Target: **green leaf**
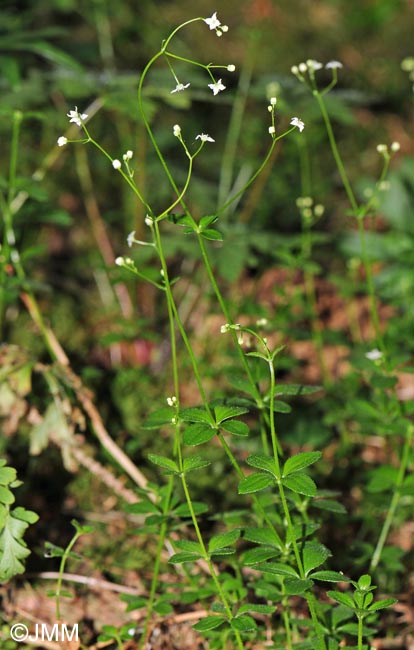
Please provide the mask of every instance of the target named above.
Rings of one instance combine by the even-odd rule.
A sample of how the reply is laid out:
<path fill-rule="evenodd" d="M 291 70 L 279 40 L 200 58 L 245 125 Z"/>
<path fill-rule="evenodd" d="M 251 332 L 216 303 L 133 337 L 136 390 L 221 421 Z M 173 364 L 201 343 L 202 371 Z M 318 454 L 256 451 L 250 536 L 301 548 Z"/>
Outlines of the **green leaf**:
<path fill-rule="evenodd" d="M 298 473 L 282 479 L 283 485 L 291 490 L 296 493 L 311 497 L 315 496 L 317 489 L 316 485 L 312 479 L 305 474 Z"/>
<path fill-rule="evenodd" d="M 240 615 L 242 616 L 237 616 L 230 620 L 230 623 L 233 629 L 244 632 L 254 631 L 257 627 L 256 623 L 252 617 L 245 615 Z"/>
<path fill-rule="evenodd" d="M 321 570 L 310 574 L 309 578 L 330 582 L 349 582 L 350 579 L 339 572 L 327 570 Z"/>
<path fill-rule="evenodd" d="M 201 218 L 199 224 L 200 229 L 203 230 L 207 228 L 214 223 L 218 221 L 218 216 L 216 215 L 209 215 Z"/>
<path fill-rule="evenodd" d="M 262 473 L 255 473 L 246 477 L 239 482 L 238 491 L 239 494 L 248 494 L 257 492 L 262 490 L 268 487 L 274 483 L 274 479 L 270 475 Z"/>
<path fill-rule="evenodd" d="M 221 424 L 220 428 L 229 433 L 233 435 L 245 437 L 249 435 L 249 428 L 247 424 L 243 422 L 238 420 L 234 420 L 230 419 Z"/>
<path fill-rule="evenodd" d="M 6 466 L 2 466 L 1 468 L 0 466 L 0 485 L 2 486 L 6 486 L 16 480 L 17 474 L 16 470 L 14 468 Z"/>
<path fill-rule="evenodd" d="M 179 517 L 184 518 L 188 518 L 192 516 L 190 509 L 187 503 L 184 503 L 179 506 L 173 510 L 173 514 Z M 193 511 L 197 516 L 209 511 L 209 507 L 205 504 L 201 502 L 195 501 L 192 503 Z"/>
<path fill-rule="evenodd" d="M 30 553 L 23 539 L 24 534 L 29 524 L 21 519 L 13 517 L 13 512 L 8 512 L 3 522 L 4 526 L 0 533 L 0 581 L 5 581 L 10 579 L 14 576 L 24 572 L 24 561 Z"/>
<path fill-rule="evenodd" d="M 216 615 L 208 616 L 203 619 L 193 626 L 193 629 L 200 632 L 204 632 L 215 629 L 228 620 L 224 616 Z"/>
<path fill-rule="evenodd" d="M 343 504 L 335 500 L 331 499 L 316 499 L 312 502 L 312 506 L 319 509 L 324 510 L 338 514 L 347 514 L 347 510 Z"/>
<path fill-rule="evenodd" d="M 204 423 L 194 423 L 185 430 L 183 434 L 183 443 L 188 446 L 196 446 L 207 442 L 213 438 L 218 431 L 210 426 L 208 426 Z"/>
<path fill-rule="evenodd" d="M 199 560 L 204 556 L 202 554 L 194 552 L 190 552 L 182 551 L 184 552 L 179 552 L 173 555 L 169 559 L 169 563 L 174 564 L 178 564 L 188 562 L 193 562 Z"/>
<path fill-rule="evenodd" d="M 236 614 L 239 615 L 249 612 L 272 615 L 276 610 L 276 606 L 271 605 L 255 604 L 251 604 L 247 603 L 247 604 L 241 606 Z"/>
<path fill-rule="evenodd" d="M 312 586 L 312 580 L 304 580 L 296 578 L 289 578 L 284 581 L 285 591 L 287 595 L 302 595 L 306 593 Z"/>
<path fill-rule="evenodd" d="M 378 610 L 386 608 L 398 602 L 398 600 L 393 598 L 389 598 L 387 599 L 383 599 L 371 604 L 367 609 L 371 612 L 378 611 Z"/>
<path fill-rule="evenodd" d="M 279 395 L 296 396 L 312 394 L 316 392 L 320 391 L 324 388 L 321 386 L 309 386 L 298 384 L 278 384 L 275 389 L 275 395 Z"/>
<path fill-rule="evenodd" d="M 241 562 L 245 566 L 249 566 L 260 563 L 264 562 L 277 556 L 280 552 L 277 548 L 273 548 L 260 547 L 247 550 L 243 555 Z"/>
<path fill-rule="evenodd" d="M 270 457 L 256 454 L 255 454 L 248 457 L 246 461 L 249 465 L 258 469 L 261 469 L 272 474 L 275 478 L 279 478 L 278 471 L 274 459 Z"/>
<path fill-rule="evenodd" d="M 184 473 L 186 473 L 207 467 L 211 464 L 210 461 L 205 460 L 198 456 L 191 456 L 184 459 L 183 464 L 183 469 Z"/>
<path fill-rule="evenodd" d="M 299 453 L 287 459 L 284 464 L 283 471 L 283 476 L 285 477 L 295 472 L 302 470 L 307 467 L 311 465 L 321 458 L 322 454 L 318 451 L 314 452 L 307 452 Z"/>
<path fill-rule="evenodd" d="M 247 540 L 259 544 L 274 546 L 280 550 L 285 546 L 276 531 L 268 528 L 247 528 L 244 530 L 243 537 Z"/>
<path fill-rule="evenodd" d="M 208 546 L 209 553 L 212 553 L 218 549 L 234 544 L 239 538 L 241 533 L 240 529 L 236 529 L 231 531 L 213 536 L 210 540 Z"/>
<path fill-rule="evenodd" d="M 8 488 L 1 486 L 0 487 L 0 503 L 6 505 L 10 505 L 14 503 L 15 499 L 13 492 L 8 489 Z"/>
<path fill-rule="evenodd" d="M 171 459 L 167 457 L 153 454 L 149 454 L 148 457 L 149 461 L 158 466 L 159 466 L 165 470 L 178 474 L 180 473 L 179 468 L 176 462 Z"/>
<path fill-rule="evenodd" d="M 201 232 L 201 236 L 206 239 L 209 240 L 219 241 L 223 241 L 223 237 L 221 233 L 217 230 L 212 228 L 207 228 Z"/>
<path fill-rule="evenodd" d="M 267 562 L 259 566 L 256 566 L 255 569 L 259 570 L 265 573 L 269 573 L 275 575 L 288 576 L 294 578 L 301 578 L 296 569 L 288 565 L 282 563 L 274 562 Z"/>
<path fill-rule="evenodd" d="M 175 541 L 175 546 L 179 549 L 184 551 L 195 552 L 201 554 L 203 553 L 200 543 L 195 541 L 182 539 L 183 540 L 179 540 Z"/>
<path fill-rule="evenodd" d="M 211 425 L 212 423 L 211 418 L 209 414 L 205 409 L 192 407 L 180 410 L 180 417 L 183 421 L 188 422 L 202 422 Z"/>
<path fill-rule="evenodd" d="M 216 423 L 219 424 L 226 420 L 248 413 L 248 409 L 243 407 L 231 406 L 219 405 L 214 407 L 214 411 L 215 415 Z"/>
<path fill-rule="evenodd" d="M 158 429 L 163 426 L 170 424 L 173 416 L 173 409 L 165 407 L 157 410 L 150 414 L 141 426 L 145 429 Z"/>
<path fill-rule="evenodd" d="M 337 591 L 328 591 L 327 594 L 330 598 L 341 604 L 354 610 L 355 608 L 355 603 L 351 595 L 350 594 Z"/>
<path fill-rule="evenodd" d="M 134 514 L 141 514 L 160 513 L 159 508 L 155 504 L 148 500 L 144 500 L 139 502 L 125 505 L 124 508 L 125 511 Z"/>
<path fill-rule="evenodd" d="M 273 410 L 274 412 L 283 413 L 289 413 L 292 411 L 292 407 L 288 404 L 287 403 L 280 400 L 274 400 L 273 403 Z"/>
<path fill-rule="evenodd" d="M 323 545 L 319 543 L 315 542 L 306 542 L 303 549 L 303 567 L 305 572 L 305 576 L 308 576 L 309 572 L 313 569 L 319 566 L 325 562 L 327 558 L 331 556 L 331 552 Z"/>

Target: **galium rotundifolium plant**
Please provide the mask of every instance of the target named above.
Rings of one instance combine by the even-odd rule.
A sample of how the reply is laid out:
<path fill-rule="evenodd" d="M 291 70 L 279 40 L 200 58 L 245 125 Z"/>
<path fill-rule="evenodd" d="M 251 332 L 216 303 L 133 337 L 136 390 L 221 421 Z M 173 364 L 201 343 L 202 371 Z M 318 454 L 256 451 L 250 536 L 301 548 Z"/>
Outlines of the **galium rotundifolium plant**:
<path fill-rule="evenodd" d="M 186 177 L 179 187 L 167 163 L 145 111 L 143 90 L 147 76 L 154 64 L 164 61 L 172 77 L 172 93 L 191 92 L 189 82 L 176 72 L 176 62 L 194 67 L 207 77 L 206 86 L 215 96 L 227 89 L 220 71 L 235 72 L 234 64 L 207 64 L 181 56 L 174 51 L 174 38 L 181 29 L 202 22 L 220 38 L 228 31 L 214 12 L 210 18 L 193 18 L 174 29 L 142 71 L 138 87 L 138 106 L 149 139 L 174 196 L 169 204 L 157 209 L 134 180 L 133 150 L 128 150 L 120 158 L 112 155 L 95 140 L 86 115 L 76 108 L 68 113 L 69 120 L 81 128 L 82 137 L 69 141 L 64 135 L 58 138 L 59 147 L 74 142 L 93 145 L 108 159 L 108 169 L 117 172 L 146 209 L 147 238 L 137 239 L 135 230 L 127 236 L 128 246 L 151 247 L 159 270 L 158 276 L 148 274 L 130 256 L 117 257 L 117 265 L 155 287 L 163 297 L 169 325 L 173 393 L 163 407 L 150 413 L 144 426 L 158 430 L 162 428 L 171 431 L 171 453 L 167 455 L 149 454 L 149 459 L 166 478 L 161 487 L 153 485 L 138 491 L 139 503 L 128 507 L 131 511 L 147 515 L 145 530 L 150 533 L 157 526 L 158 541 L 148 599 L 129 599 L 129 608 L 148 607 L 139 642 L 142 649 L 148 639 L 152 614 L 168 612 L 168 600 L 163 599 L 159 578 L 165 544 L 174 550 L 168 562 L 180 568 L 181 594 L 173 596 L 185 603 L 206 598 L 208 613 L 193 627 L 209 637 L 211 648 L 244 648 L 247 640 L 263 640 L 273 626 L 274 647 L 292 648 L 299 642 L 318 650 L 338 648 L 342 637 L 341 633 L 330 628 L 326 613 L 316 597 L 315 585 L 349 581 L 341 573 L 322 567 L 332 553 L 315 537 L 320 524 L 313 517 L 313 501 L 318 489 L 308 470 L 322 457 L 320 451 L 305 451 L 285 458 L 279 436 L 279 414 L 291 410 L 284 397 L 313 392 L 315 388 L 277 383 L 277 363 L 283 347 L 272 348 L 263 332 L 267 325 L 264 320 L 249 328 L 236 322 L 219 286 L 210 257 L 209 244 L 223 239 L 219 227 L 220 215 L 246 191 L 263 170 L 278 142 L 296 130 L 301 134 L 306 124 L 298 117 L 292 117 L 288 128 L 280 133 L 276 96 L 269 101 L 270 124 L 264 130 L 270 136 L 268 150 L 262 162 L 247 181 L 210 214 L 196 218 L 185 201 L 197 159 L 206 146 L 217 146 L 215 133 L 188 134 L 180 124 L 171 124 L 171 137 L 176 138 L 187 163 Z M 227 379 L 237 390 L 231 398 L 210 399 L 190 335 L 182 320 L 174 286 L 180 280 L 173 276 L 166 257 L 163 221 L 196 240 L 207 277 L 223 315 L 222 333 L 228 336 L 238 358 L 239 370 L 230 373 Z M 208 445 L 203 453 L 193 454 L 191 448 L 206 445 L 214 440 L 222 447 L 228 469 L 234 472 L 234 487 L 243 505 L 238 517 L 212 536 L 205 533 L 200 523 L 207 506 L 193 500 L 189 474 L 205 471 L 210 464 Z M 181 394 L 185 376 L 180 365 L 179 346 L 183 347 L 188 357 L 199 395 L 198 403 L 191 405 L 182 405 Z M 239 445 L 248 436 L 256 436 L 255 452 L 242 461 Z M 292 599 L 303 598 L 309 616 L 298 622 Z M 334 75 L 338 66 L 331 65 Z"/>

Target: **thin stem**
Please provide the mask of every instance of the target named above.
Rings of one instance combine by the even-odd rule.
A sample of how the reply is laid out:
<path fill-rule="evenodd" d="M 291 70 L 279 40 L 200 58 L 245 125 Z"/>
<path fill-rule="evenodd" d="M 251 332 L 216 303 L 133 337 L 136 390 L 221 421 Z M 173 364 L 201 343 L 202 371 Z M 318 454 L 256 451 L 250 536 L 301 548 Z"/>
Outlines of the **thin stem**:
<path fill-rule="evenodd" d="M 370 571 L 375 570 L 380 560 L 384 546 L 390 530 L 396 509 L 397 509 L 401 495 L 400 489 L 404 480 L 410 460 L 412 443 L 414 435 L 414 427 L 410 422 L 407 427 L 407 431 L 399 472 L 395 484 L 394 490 L 390 505 L 387 510 L 387 514 L 370 563 Z"/>
<path fill-rule="evenodd" d="M 324 121 L 332 151 L 343 184 L 354 214 L 356 216 L 358 212 L 358 205 L 344 166 L 337 146 L 330 118 L 326 108 L 326 106 L 322 96 L 316 89 L 313 93 L 317 101 L 321 111 Z"/>
<path fill-rule="evenodd" d="M 62 585 L 65 566 L 70 553 L 73 547 L 79 538 L 83 534 L 78 530 L 64 551 L 61 558 L 59 569 L 59 575 L 58 577 L 55 595 L 56 613 L 56 617 L 59 622 L 61 619 L 60 603 L 61 597 L 61 591 Z"/>

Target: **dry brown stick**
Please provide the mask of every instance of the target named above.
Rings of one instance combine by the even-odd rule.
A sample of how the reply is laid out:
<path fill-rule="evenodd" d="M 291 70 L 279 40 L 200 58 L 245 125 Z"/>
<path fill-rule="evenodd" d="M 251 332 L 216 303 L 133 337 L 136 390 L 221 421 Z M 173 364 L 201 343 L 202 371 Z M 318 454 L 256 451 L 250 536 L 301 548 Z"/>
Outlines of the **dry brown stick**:
<path fill-rule="evenodd" d="M 146 489 L 148 481 L 144 474 L 142 473 L 111 437 L 105 427 L 100 414 L 93 402 L 90 392 L 84 387 L 80 378 L 75 374 L 70 365 L 69 359 L 52 330 L 44 322 L 36 301 L 31 295 L 24 293 L 21 297 L 33 320 L 43 334 L 49 350 L 53 358 L 60 364 L 68 382 L 89 418 L 91 422 L 94 433 L 102 445 L 111 456 L 140 488 Z M 155 501 L 155 496 L 150 493 L 148 497 Z"/>

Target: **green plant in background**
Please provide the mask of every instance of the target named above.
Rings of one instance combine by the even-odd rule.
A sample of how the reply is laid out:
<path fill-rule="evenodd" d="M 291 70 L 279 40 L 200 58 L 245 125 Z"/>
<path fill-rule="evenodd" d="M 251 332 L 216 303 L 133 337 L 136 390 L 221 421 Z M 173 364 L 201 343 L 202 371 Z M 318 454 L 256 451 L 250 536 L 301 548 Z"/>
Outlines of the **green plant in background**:
<path fill-rule="evenodd" d="M 143 649 L 149 639 L 152 616 L 170 614 L 173 601 L 184 605 L 205 600 L 208 613 L 193 628 L 209 638 L 210 648 L 243 648 L 249 642 L 263 643 L 271 638 L 274 648 L 336 650 L 349 635 L 357 637 L 358 650 L 379 626 L 374 613 L 395 603 L 393 598 L 373 602 L 371 578 L 365 574 L 355 582 L 343 575 L 342 568 L 354 576 L 358 569 L 324 544 L 320 510 L 338 514 L 345 513 L 333 490 L 318 490 L 314 476 L 328 471 L 323 452 L 314 449 L 309 435 L 289 455 L 284 418 L 292 409 L 288 400 L 318 391 L 318 387 L 284 383 L 279 378 L 288 354 L 276 329 L 277 318 L 259 318 L 252 308 L 255 325 L 239 322 L 239 313 L 222 288 L 215 252 L 229 232 L 228 214 L 272 162 L 280 141 L 297 130 L 301 149 L 305 124 L 299 117 L 290 118 L 290 128 L 280 128 L 276 96 L 269 97 L 268 149 L 254 172 L 230 187 L 241 109 L 239 105 L 223 163 L 217 206 L 202 216 L 190 190 L 201 162 L 216 145 L 216 134 L 198 133 L 171 122 L 169 143 L 157 133 L 145 91 L 147 82 L 163 62 L 173 82 L 166 95 L 179 98 L 201 73 L 213 98 L 227 90 L 224 74 L 235 72 L 235 65 L 205 64 L 176 52 L 173 39 L 190 24 L 224 37 L 227 27 L 214 15 L 188 20 L 174 29 L 145 67 L 138 83 L 138 102 L 142 123 L 155 153 L 162 176 L 162 192 L 155 198 L 141 180 L 140 157 L 129 147 L 122 156 L 113 155 L 90 126 L 93 111 L 73 109 L 68 114 L 72 130 L 56 140 L 60 149 L 71 143 L 90 144 L 103 155 L 103 170 L 119 175 L 145 214 L 144 225 L 127 236 L 132 257 L 118 257 L 115 290 L 129 275 L 150 286 L 163 300 L 156 301 L 168 320 L 171 378 L 169 394 L 162 408 L 150 409 L 143 428 L 156 433 L 158 439 L 147 458 L 166 480 L 149 483 L 130 457 L 112 440 L 54 334 L 46 324 L 17 247 L 14 227 L 18 136 L 22 114 L 15 112 L 8 191 L 3 197 L 2 315 L 21 291 L 31 318 L 40 330 L 54 366 L 29 365 L 44 376 L 52 403 L 46 410 L 44 421 L 31 434 L 47 444 L 58 420 L 60 430 L 65 429 L 67 458 L 82 460 L 73 432 L 81 423 L 72 418 L 71 401 L 80 402 L 106 451 L 134 481 L 136 502 L 126 507 L 128 512 L 145 517 L 145 523 L 137 533 L 158 536 L 147 598 L 126 597 L 129 611 L 146 607 L 139 643 Z M 353 419 L 362 428 L 382 434 L 391 452 L 399 453 L 399 440 L 404 440 L 398 466 L 385 473 L 383 466 L 372 472 L 368 486 L 372 493 L 393 492 L 378 541 L 367 552 L 371 573 L 386 562 L 385 544 L 401 500 L 410 496 L 413 428 L 409 421 L 410 409 L 402 405 L 395 390 L 395 374 L 402 363 L 381 331 L 374 275 L 365 223 L 382 198 L 392 156 L 398 149 L 398 144 L 377 147 L 383 159 L 383 170 L 368 200 L 359 202 L 349 180 L 337 143 L 324 95 L 334 89 L 341 64 L 333 60 L 324 67 L 332 77 L 323 90 L 318 89 L 317 76 L 324 66 L 312 59 L 292 69 L 296 77 L 310 89 L 320 108 L 339 173 L 358 228 L 358 255 L 364 269 L 374 331 L 373 339 L 357 345 L 353 367 L 360 379 L 348 378 L 339 384 L 338 393 L 345 387 L 349 402 L 339 404 L 324 358 L 324 336 L 317 313 L 317 264 L 312 260 L 319 235 L 312 230 L 324 209 L 308 197 L 313 194 L 310 179 L 302 179 L 301 198 L 297 200 L 303 231 L 290 245 L 280 246 L 274 256 L 304 273 L 306 311 L 326 393 L 330 417 L 335 420 L 340 409 L 343 429 Z M 217 386 L 213 386 L 197 350 L 197 335 L 183 318 L 179 297 L 183 283 L 170 259 L 171 237 L 199 263 L 198 277 L 184 277 L 183 281 L 208 283 L 222 317 L 221 333 L 230 335 L 232 368 L 216 372 Z M 193 497 L 205 474 L 220 466 L 239 509 L 216 513 L 217 530 L 206 529 L 207 504 Z M 97 12 L 102 56 L 108 70 L 114 65 L 106 12 Z M 131 627 L 104 626 L 100 641 L 115 641 L 119 649 L 132 637 Z M 58 619 L 63 568 L 78 537 L 89 529 L 75 524 L 76 534 L 66 549 L 56 549 L 62 560 L 56 598 Z M 176 568 L 180 584 L 163 587 L 159 576 L 166 563 L 166 548 L 169 564 Z M 168 161 L 163 147 L 175 148 L 186 162 L 185 174 L 176 174 L 176 166 Z M 325 592 L 339 607 L 326 601 L 323 587 L 324 583 L 352 583 L 355 593 L 338 590 Z M 79 170 L 88 170 L 87 158 L 78 155 Z M 352 443 L 342 429 L 342 453 Z M 298 617 L 298 602 L 306 603 L 307 615 Z M 8 381 L 16 399 L 27 396 Z M 194 386 L 190 404 L 185 389 L 190 381 Z M 18 354 L 11 375 L 20 370 Z M 187 448 L 206 446 L 195 455 Z M 71 137 L 74 129 L 81 128 L 81 137 Z M 15 282 L 15 294 L 5 291 Z M 323 566 L 329 560 L 336 570 Z M 358 625 L 349 622 L 354 613 Z"/>
<path fill-rule="evenodd" d="M 13 576 L 23 573 L 25 569 L 24 563 L 30 552 L 23 538 L 26 531 L 30 524 L 34 524 L 39 519 L 37 514 L 22 507 L 11 508 L 16 499 L 12 491 L 23 484 L 16 479 L 16 470 L 6 465 L 6 461 L 0 458 L 0 582 L 9 581 Z"/>

